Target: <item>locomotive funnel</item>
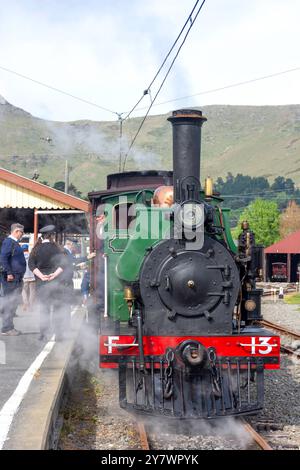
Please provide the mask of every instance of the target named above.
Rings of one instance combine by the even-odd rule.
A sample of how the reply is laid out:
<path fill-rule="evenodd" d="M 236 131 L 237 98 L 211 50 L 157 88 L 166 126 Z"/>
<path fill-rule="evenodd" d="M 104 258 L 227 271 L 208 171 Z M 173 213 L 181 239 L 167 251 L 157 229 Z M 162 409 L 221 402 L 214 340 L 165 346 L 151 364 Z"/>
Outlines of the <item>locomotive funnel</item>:
<path fill-rule="evenodd" d="M 199 200 L 199 192 L 201 187 L 200 182 L 200 164 L 201 142 L 201 126 L 207 119 L 203 116 L 201 111 L 186 109 L 173 111 L 172 116 L 167 120 L 172 123 L 173 131 L 173 173 L 174 195 L 174 202 L 180 203 L 189 200 Z"/>

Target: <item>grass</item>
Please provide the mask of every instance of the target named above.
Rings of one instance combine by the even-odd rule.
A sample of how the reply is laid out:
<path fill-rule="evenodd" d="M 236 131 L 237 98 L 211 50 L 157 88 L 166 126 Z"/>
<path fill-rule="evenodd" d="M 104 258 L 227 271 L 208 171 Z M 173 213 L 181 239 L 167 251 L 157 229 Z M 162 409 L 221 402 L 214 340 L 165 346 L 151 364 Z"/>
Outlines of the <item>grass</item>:
<path fill-rule="evenodd" d="M 297 305 L 300 304 L 300 293 L 295 293 L 297 294 L 292 294 L 287 296 L 286 295 L 284 299 L 287 304 Z"/>
<path fill-rule="evenodd" d="M 99 420 L 97 405 L 97 401 L 101 395 L 104 388 L 99 379 L 87 372 L 80 372 L 73 383 L 69 400 L 63 411 L 63 424 L 60 435 L 60 448 L 67 450 L 73 450 L 85 448 L 89 448 L 91 440 L 95 433 L 96 426 Z"/>

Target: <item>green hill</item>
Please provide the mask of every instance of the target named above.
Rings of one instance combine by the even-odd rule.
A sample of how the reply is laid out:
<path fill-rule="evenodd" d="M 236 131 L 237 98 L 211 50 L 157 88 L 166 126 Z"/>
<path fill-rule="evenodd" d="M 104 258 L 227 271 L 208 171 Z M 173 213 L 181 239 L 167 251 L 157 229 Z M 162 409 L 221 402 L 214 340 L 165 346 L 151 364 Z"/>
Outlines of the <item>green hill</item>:
<path fill-rule="evenodd" d="M 23 110 L 8 103 L 4 98 L 0 97 L 0 166 L 31 178 L 37 169 L 40 181 L 46 180 L 51 184 L 64 178 L 65 159 L 71 166 L 70 181 L 84 193 L 105 187 L 105 177 L 109 173 L 118 171 L 120 147 L 118 121 L 95 122 L 86 120 L 70 122 L 47 121 L 35 117 Z M 210 174 L 215 180 L 219 176 L 225 176 L 227 172 L 248 174 L 252 176 L 262 175 L 272 180 L 279 175 L 291 178 L 300 186 L 300 105 L 270 106 L 242 106 L 214 105 L 201 108 L 208 120 L 203 126 L 202 139 L 202 150 L 201 179 Z M 128 159 L 126 169 L 172 169 L 171 147 L 171 124 L 166 121 L 167 115 L 156 115 L 148 118 Z M 125 121 L 123 128 L 122 153 L 123 157 L 140 122 L 140 117 Z"/>

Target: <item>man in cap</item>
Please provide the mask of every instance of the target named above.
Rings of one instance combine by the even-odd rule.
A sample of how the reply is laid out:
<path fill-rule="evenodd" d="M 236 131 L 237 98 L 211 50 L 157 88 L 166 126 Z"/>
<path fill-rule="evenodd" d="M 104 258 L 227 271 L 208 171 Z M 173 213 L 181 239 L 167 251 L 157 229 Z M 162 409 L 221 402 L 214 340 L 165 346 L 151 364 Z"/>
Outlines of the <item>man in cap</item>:
<path fill-rule="evenodd" d="M 55 225 L 49 225 L 44 227 L 40 231 L 41 235 L 30 254 L 28 264 L 29 268 L 36 277 L 36 296 L 39 307 L 40 315 L 40 340 L 47 340 L 50 334 L 51 318 L 51 310 L 53 310 L 53 319 L 54 329 L 57 339 L 65 329 L 64 323 L 63 288 L 61 280 L 61 276 L 64 270 L 65 264 L 64 255 L 62 249 L 55 242 Z"/>
<path fill-rule="evenodd" d="M 73 277 L 74 271 L 78 265 L 87 261 L 95 257 L 96 253 L 95 252 L 91 253 L 86 256 L 82 257 L 75 257 L 76 247 L 76 240 L 70 239 L 72 238 L 67 238 L 64 247 L 64 252 L 67 258 L 66 267 L 63 278 L 68 283 L 73 285 Z"/>
<path fill-rule="evenodd" d="M 20 302 L 21 298 L 23 282 L 23 277 L 26 270 L 26 262 L 22 248 L 19 244 L 24 232 L 24 226 L 18 223 L 11 224 L 11 234 L 2 242 L 0 257 L 0 262 L 3 280 L 4 294 L 4 309 L 2 317 L 2 330 L 1 334 L 7 336 L 16 336 L 22 334 L 17 330 L 14 327 L 13 319 L 16 313 L 17 308 Z"/>

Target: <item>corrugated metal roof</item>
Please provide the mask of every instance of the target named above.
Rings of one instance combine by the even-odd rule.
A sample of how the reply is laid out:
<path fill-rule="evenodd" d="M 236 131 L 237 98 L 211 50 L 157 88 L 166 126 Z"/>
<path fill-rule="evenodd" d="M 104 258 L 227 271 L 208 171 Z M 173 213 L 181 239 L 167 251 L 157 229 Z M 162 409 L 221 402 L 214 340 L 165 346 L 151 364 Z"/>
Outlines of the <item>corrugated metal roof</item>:
<path fill-rule="evenodd" d="M 300 253 L 300 230 L 289 235 L 289 236 L 282 240 L 270 246 L 264 250 L 265 254 L 271 254 L 278 253 L 287 254 L 292 253 L 290 254 Z"/>
<path fill-rule="evenodd" d="M 89 203 L 81 199 L 59 191 L 37 182 L 16 174 L 0 167 L 0 208 L 5 208 L 9 207 L 14 208 L 26 208 L 49 209 L 76 209 L 88 212 L 89 208 Z"/>

